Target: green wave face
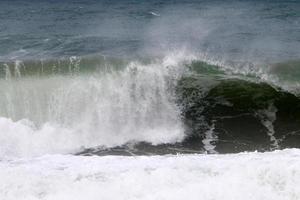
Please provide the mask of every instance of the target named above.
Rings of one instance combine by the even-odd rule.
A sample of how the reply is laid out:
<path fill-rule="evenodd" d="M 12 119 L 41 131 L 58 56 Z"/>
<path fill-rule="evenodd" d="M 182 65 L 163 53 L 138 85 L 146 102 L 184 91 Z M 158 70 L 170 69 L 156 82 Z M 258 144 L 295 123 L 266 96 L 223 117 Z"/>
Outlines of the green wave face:
<path fill-rule="evenodd" d="M 95 56 L 77 57 L 75 56 L 56 59 L 34 60 L 18 61 L 4 62 L 0 63 L 0 78 L 8 78 L 33 77 L 47 76 L 64 75 L 77 75 L 98 72 L 105 71 L 103 72 L 115 71 L 124 68 L 129 62 L 124 59 L 108 58 L 104 56 L 99 55 Z"/>
<path fill-rule="evenodd" d="M 300 129 L 300 99 L 295 95 L 273 87 L 265 83 L 259 83 L 233 78 L 210 77 L 197 75 L 190 77 L 185 77 L 180 80 L 177 87 L 177 91 L 179 95 L 179 103 L 182 107 L 184 120 L 189 133 L 188 142 L 201 141 L 205 140 L 208 131 L 213 128 L 216 139 L 212 143 L 216 146 L 214 150 L 222 152 L 234 152 L 258 150 L 266 150 L 290 147 L 298 147 L 300 140 L 298 129 Z"/>

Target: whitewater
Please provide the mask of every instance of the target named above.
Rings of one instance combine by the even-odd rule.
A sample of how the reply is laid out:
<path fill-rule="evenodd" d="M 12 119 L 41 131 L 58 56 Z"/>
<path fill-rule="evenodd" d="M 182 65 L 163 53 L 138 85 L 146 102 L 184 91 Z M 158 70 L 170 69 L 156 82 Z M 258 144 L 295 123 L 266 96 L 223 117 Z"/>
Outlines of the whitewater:
<path fill-rule="evenodd" d="M 261 1 L 253 0 L 234 1 L 156 0 L 75 0 L 42 0 L 12 1 L 2 0 L 0 7 L 0 200 L 71 200 L 150 199 L 257 200 L 300 200 L 300 14 L 300 3 L 296 0 Z"/>
<path fill-rule="evenodd" d="M 207 199 L 214 200 L 218 199 L 231 200 L 239 199 L 252 200 L 263 200 L 267 199 L 278 200 L 296 200 L 300 198 L 299 184 L 300 176 L 300 152 L 297 148 L 279 151 L 268 153 L 246 153 L 222 155 L 199 155 L 149 156 L 128 157 L 120 156 L 107 156 L 103 157 L 93 156 L 89 157 L 66 155 L 45 155 L 41 157 L 30 159 L 6 160 L 0 162 L 0 194 L 2 199 L 22 199 L 26 200 L 45 199 L 67 200 L 72 199 L 147 199 Z"/>
<path fill-rule="evenodd" d="M 181 148 L 186 137 L 180 111 L 173 98 L 174 88 L 170 90 L 182 75 L 191 73 L 181 66 L 185 63 L 190 63 L 195 57 L 189 58 L 183 54 L 175 58 L 170 56 L 157 63 L 143 64 L 133 61 L 120 71 L 105 71 L 101 68 L 100 72 L 94 76 L 84 75 L 42 76 L 34 77 L 5 75 L 7 87 L 1 87 L 7 96 L 0 101 L 10 103 L 16 113 L 10 113 L 16 120 L 4 117 L 0 118 L 1 135 L 0 188 L 1 200 L 20 199 L 28 200 L 41 199 L 49 200 L 88 199 L 182 199 L 186 198 L 193 199 L 246 199 L 266 199 L 295 200 L 300 198 L 299 182 L 300 178 L 300 149 L 287 149 L 264 153 L 254 152 L 246 152 L 235 154 L 219 154 L 215 149 L 219 142 L 218 134 L 213 126 L 206 131 L 194 150 L 189 152 Z M 270 134 L 269 143 L 273 147 L 274 132 L 272 114 L 277 112 L 268 107 L 270 118 L 262 118 L 262 125 L 266 124 L 266 137 Z M 148 146 L 135 147 L 134 143 L 146 142 L 152 145 L 155 150 L 163 143 L 171 146 L 162 147 L 162 155 L 156 151 L 140 151 Z M 111 152 L 100 154 L 108 148 L 118 147 L 123 145 L 129 148 Z M 89 148 L 87 156 L 75 154 Z M 18 101 L 13 102 L 9 96 L 18 97 Z M 31 87 L 37 83 L 40 87 Z M 264 112 L 260 110 L 260 115 L 264 116 Z M 169 154 L 171 148 L 176 150 Z M 181 145 L 173 147 L 177 142 Z M 133 85 L 137 90 L 132 90 Z"/>

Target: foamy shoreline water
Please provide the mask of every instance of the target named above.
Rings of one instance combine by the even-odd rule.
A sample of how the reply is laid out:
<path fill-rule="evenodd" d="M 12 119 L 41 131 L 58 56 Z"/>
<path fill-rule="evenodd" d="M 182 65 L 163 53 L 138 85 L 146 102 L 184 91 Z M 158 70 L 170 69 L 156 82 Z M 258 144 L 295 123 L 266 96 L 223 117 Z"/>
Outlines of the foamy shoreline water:
<path fill-rule="evenodd" d="M 220 155 L 205 155 L 149 156 L 128 157 L 124 156 L 106 156 L 102 157 L 94 156 L 90 157 L 67 155 L 50 155 L 29 159 L 4 160 L 0 162 L 0 199 L 10 200 L 19 199 L 28 200 L 39 199 L 56 200 L 123 199 L 198 199 L 209 200 L 218 199 L 227 200 L 242 199 L 247 200 L 254 199 L 291 200 L 300 198 L 300 149 L 287 149 L 266 153 L 256 153 L 258 152 Z"/>

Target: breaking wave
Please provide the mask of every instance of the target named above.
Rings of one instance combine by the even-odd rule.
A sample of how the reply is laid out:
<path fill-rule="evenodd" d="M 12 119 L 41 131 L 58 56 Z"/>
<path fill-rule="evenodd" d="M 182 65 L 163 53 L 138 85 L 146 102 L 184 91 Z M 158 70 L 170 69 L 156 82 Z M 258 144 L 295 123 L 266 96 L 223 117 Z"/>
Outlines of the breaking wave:
<path fill-rule="evenodd" d="M 220 63 L 202 57 L 174 54 L 161 58 L 139 58 L 135 60 L 110 58 L 98 55 L 82 57 L 74 57 L 46 60 L 35 60 L 7 62 L 0 63 L 0 128 L 2 133 L 0 140 L 0 157 L 41 155 L 47 153 L 112 154 L 132 155 L 137 154 L 196 153 L 216 153 L 260 150 L 264 151 L 289 147 L 298 147 L 299 141 L 300 100 L 297 95 L 297 72 L 298 61 L 266 65 L 267 67 L 256 67 L 248 63 Z M 286 68 L 295 69 L 290 75 L 280 72 Z M 244 72 L 240 66 L 244 66 Z"/>

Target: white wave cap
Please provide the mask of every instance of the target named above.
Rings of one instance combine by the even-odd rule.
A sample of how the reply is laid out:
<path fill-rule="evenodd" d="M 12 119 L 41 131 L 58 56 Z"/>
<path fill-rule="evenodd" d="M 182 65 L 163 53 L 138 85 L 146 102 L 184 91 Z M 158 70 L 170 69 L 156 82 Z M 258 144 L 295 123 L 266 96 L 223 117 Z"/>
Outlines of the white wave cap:
<path fill-rule="evenodd" d="M 222 200 L 233 200 L 237 199 L 250 200 L 296 200 L 300 199 L 300 150 L 294 149 L 265 153 L 246 153 L 222 155 L 189 155 L 167 156 L 149 156 L 131 157 L 121 156 L 89 157 L 65 155 L 52 155 L 31 159 L 24 159 L 0 162 L 0 198 L 7 200 L 35 200 L 39 199 L 50 200 L 90 200 L 99 199 L 103 200 L 118 199 L 146 199 L 150 200 L 161 199 L 170 199 L 179 200 L 183 199 Z"/>
<path fill-rule="evenodd" d="M 180 110 L 175 101 L 175 85 L 183 72 L 180 63 L 185 56 L 172 55 L 160 61 L 147 64 L 142 64 L 136 61 L 130 63 L 120 70 L 101 71 L 90 75 L 75 76 L 35 77 L 24 78 L 11 81 L 1 80 L 3 84 L 0 88 L 0 93 L 4 98 L 0 99 L 0 158 L 7 157 L 27 157 L 41 155 L 48 153 L 72 153 L 85 148 L 100 146 L 112 147 L 125 144 L 129 142 L 136 142 L 145 141 L 153 144 L 170 143 L 181 141 L 184 137 L 183 125 L 181 121 Z"/>

